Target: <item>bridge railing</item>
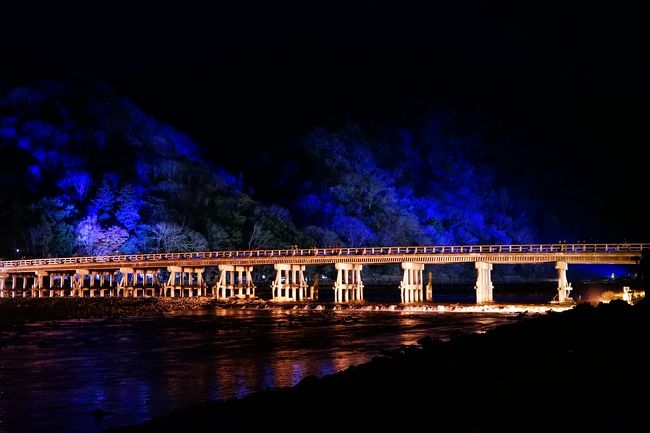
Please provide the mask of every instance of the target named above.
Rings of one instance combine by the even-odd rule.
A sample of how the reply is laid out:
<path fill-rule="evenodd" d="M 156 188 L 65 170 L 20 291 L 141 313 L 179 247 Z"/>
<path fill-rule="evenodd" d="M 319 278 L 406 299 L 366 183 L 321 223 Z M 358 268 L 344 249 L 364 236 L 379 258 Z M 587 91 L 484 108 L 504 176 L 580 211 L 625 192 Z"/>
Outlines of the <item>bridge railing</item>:
<path fill-rule="evenodd" d="M 629 243 L 615 244 L 525 244 L 491 245 L 420 246 L 358 247 L 341 247 L 311 248 L 307 249 L 299 248 L 264 250 L 237 250 L 194 252 L 157 253 L 121 255 L 46 258 L 0 261 L 0 268 L 61 264 L 115 263 L 127 265 L 131 262 L 166 260 L 219 259 L 235 259 L 304 256 L 316 257 L 320 256 L 401 255 L 462 254 L 508 253 L 597 253 L 640 252 L 646 248 L 650 248 L 650 244 L 644 243 Z"/>

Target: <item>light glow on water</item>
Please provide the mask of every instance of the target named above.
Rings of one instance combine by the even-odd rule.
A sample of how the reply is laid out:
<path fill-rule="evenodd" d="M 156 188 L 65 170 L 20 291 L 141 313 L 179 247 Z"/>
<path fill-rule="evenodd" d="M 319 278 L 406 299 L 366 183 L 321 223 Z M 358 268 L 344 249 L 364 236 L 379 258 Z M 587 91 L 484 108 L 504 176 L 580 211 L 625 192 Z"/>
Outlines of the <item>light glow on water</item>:
<path fill-rule="evenodd" d="M 423 304 L 415 305 L 393 304 L 337 304 L 330 306 L 323 304 L 300 304 L 292 305 L 268 303 L 253 305 L 242 305 L 241 309 L 273 310 L 282 311 L 290 310 L 299 311 L 325 311 L 330 310 L 336 312 L 363 311 L 392 312 L 423 313 L 480 313 L 503 314 L 518 314 L 522 313 L 541 314 L 551 311 L 556 312 L 566 311 L 573 308 L 576 304 L 565 304 L 561 305 L 555 304 L 485 304 L 481 305 L 461 304 Z"/>
<path fill-rule="evenodd" d="M 467 314 L 439 314 L 436 306 L 361 306 L 338 310 L 312 305 L 309 310 L 278 308 L 271 309 L 235 308 L 178 312 L 162 317 L 123 318 L 40 322 L 0 331 L 0 416 L 2 433 L 39 432 L 96 433 L 106 428 L 139 423 L 157 415 L 210 399 L 240 398 L 260 390 L 294 385 L 308 375 L 320 377 L 365 362 L 387 350 L 413 344 L 425 336 L 447 340 L 456 335 L 480 332 L 510 321 L 513 314 L 503 314 L 504 310 L 470 312 L 468 308 L 445 307 L 451 312 L 463 311 Z"/>

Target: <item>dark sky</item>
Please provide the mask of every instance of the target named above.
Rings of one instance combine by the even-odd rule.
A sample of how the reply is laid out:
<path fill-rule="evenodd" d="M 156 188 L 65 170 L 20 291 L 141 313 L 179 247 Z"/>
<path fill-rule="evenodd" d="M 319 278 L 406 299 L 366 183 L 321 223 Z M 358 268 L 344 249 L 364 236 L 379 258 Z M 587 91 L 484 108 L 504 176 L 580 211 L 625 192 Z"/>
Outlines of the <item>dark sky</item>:
<path fill-rule="evenodd" d="M 603 222 L 618 227 L 617 236 L 637 238 L 649 234 L 639 202 L 646 194 L 646 163 L 640 152 L 648 143 L 649 96 L 648 7 L 599 2 L 541 1 L 421 1 L 181 2 L 165 6 L 150 2 L 50 2 L 39 4 L 22 1 L 14 5 L 0 5 L 0 53 L 7 62 L 27 64 L 79 78 L 104 78 L 148 112 L 180 129 L 198 141 L 212 158 L 233 170 L 255 171 L 253 154 L 288 151 L 298 138 L 315 126 L 336 126 L 353 120 L 371 129 L 383 125 L 404 125 L 433 108 L 476 114 L 494 128 L 490 143 L 493 160 L 503 162 L 502 169 L 524 174 L 525 181 L 548 197 L 559 196 L 552 204 L 576 222 L 582 214 L 600 212 Z"/>

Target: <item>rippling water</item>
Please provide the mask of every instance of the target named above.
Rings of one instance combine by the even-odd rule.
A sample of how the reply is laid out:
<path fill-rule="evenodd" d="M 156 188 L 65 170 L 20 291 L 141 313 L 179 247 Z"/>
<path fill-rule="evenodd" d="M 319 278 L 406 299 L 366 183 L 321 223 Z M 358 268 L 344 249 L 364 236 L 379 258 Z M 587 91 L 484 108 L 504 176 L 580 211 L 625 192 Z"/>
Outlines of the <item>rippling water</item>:
<path fill-rule="evenodd" d="M 110 427 L 139 423 L 153 416 L 209 399 L 224 399 L 244 396 L 259 390 L 294 385 L 307 375 L 323 376 L 369 360 L 383 350 L 411 344 L 426 335 L 445 339 L 455 335 L 485 330 L 509 319 L 507 314 L 485 313 L 453 313 L 386 311 L 331 311 L 220 309 L 214 311 L 182 312 L 156 318 L 143 318 L 57 321 L 25 325 L 0 333 L 0 432 L 95 432 Z M 105 412 L 105 416 L 96 416 L 98 409 Z"/>

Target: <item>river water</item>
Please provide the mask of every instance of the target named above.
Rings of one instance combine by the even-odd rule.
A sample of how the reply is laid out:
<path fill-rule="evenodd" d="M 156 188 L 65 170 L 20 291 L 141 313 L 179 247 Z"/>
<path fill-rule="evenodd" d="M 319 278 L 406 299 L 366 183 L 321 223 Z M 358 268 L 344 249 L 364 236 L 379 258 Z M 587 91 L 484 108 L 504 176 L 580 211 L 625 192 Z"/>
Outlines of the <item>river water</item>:
<path fill-rule="evenodd" d="M 163 317 L 55 321 L 22 325 L 0 333 L 0 433 L 36 432 L 53 433 L 98 432 L 105 428 L 140 423 L 152 417 L 202 401 L 243 397 L 259 390 L 294 385 L 307 375 L 324 376 L 370 360 L 384 350 L 412 344 L 426 335 L 443 339 L 462 334 L 481 332 L 512 319 L 513 313 L 390 310 L 391 306 L 374 306 L 375 310 L 332 310 L 331 305 L 318 310 L 303 310 L 236 308 L 171 313 Z"/>

